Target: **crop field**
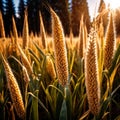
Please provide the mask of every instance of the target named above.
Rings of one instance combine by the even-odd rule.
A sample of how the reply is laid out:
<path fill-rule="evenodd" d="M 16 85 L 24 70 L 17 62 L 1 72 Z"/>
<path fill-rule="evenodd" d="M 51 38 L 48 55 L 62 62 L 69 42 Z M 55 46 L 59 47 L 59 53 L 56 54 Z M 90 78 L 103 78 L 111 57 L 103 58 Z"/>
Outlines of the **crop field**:
<path fill-rule="evenodd" d="M 49 35 L 45 32 L 44 23 L 40 14 L 40 18 L 41 32 L 40 36 L 32 34 L 29 34 L 27 13 L 25 12 L 23 31 L 22 37 L 18 36 L 17 30 L 14 18 L 12 18 L 13 26 L 13 31 L 9 37 L 5 37 L 5 31 L 4 31 L 2 15 L 0 13 L 0 33 L 2 37 L 0 39 L 0 120 L 120 120 L 120 38 L 116 37 L 115 28 L 112 12 L 109 13 L 109 21 L 105 35 L 104 30 L 102 22 L 97 25 L 95 20 L 91 26 L 89 34 L 86 28 L 83 18 L 84 16 L 81 18 L 80 23 L 79 37 L 74 37 L 71 30 L 70 36 L 65 36 L 63 30 L 61 22 L 57 14 L 50 8 L 51 18 L 52 33 L 53 34 Z"/>

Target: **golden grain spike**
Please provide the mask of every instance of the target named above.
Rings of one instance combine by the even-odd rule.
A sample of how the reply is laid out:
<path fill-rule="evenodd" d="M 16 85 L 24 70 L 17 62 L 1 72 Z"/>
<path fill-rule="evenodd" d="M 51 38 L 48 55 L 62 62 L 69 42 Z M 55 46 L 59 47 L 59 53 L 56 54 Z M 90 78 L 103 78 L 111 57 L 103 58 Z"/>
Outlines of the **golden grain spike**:
<path fill-rule="evenodd" d="M 14 42 L 16 46 L 18 39 L 18 35 L 16 25 L 14 18 L 15 17 L 12 17 L 13 29 Z"/>
<path fill-rule="evenodd" d="M 99 28 L 99 36 L 102 40 L 104 37 L 104 31 L 103 20 L 101 18 L 101 22 Z"/>
<path fill-rule="evenodd" d="M 70 30 L 70 43 L 72 46 L 73 42 L 73 33 L 71 28 Z"/>
<path fill-rule="evenodd" d="M 27 70 L 29 75 L 32 75 L 33 71 L 32 70 L 32 66 L 31 68 L 30 62 L 29 62 L 27 57 L 19 45 L 17 45 L 21 55 L 22 64 L 26 67 Z"/>
<path fill-rule="evenodd" d="M 83 50 L 84 40 L 84 27 L 83 18 L 83 14 L 80 21 L 80 26 L 79 39 L 78 52 L 78 57 L 79 55 L 81 59 L 83 56 L 83 52 L 84 48 Z"/>
<path fill-rule="evenodd" d="M 51 56 L 46 56 L 46 69 L 48 74 L 50 75 L 53 80 L 56 78 L 56 74 L 53 61 L 52 60 L 50 57 Z"/>
<path fill-rule="evenodd" d="M 103 20 L 101 19 L 100 25 L 97 27 L 99 27 L 98 30 L 98 36 L 99 40 L 98 38 L 99 49 L 103 49 L 104 43 L 104 31 Z M 102 57 L 103 59 L 103 56 Z"/>
<path fill-rule="evenodd" d="M 87 36 L 88 34 L 87 29 L 85 23 L 84 26 L 84 41 L 83 48 L 84 50 L 83 51 L 84 53 L 82 54 L 85 54 L 87 46 Z"/>
<path fill-rule="evenodd" d="M 57 74 L 59 83 L 63 86 L 67 85 L 68 83 L 68 68 L 67 53 L 65 43 L 65 39 L 62 26 L 59 18 L 55 12 L 51 9 L 52 21 L 52 25 L 53 39 L 54 49 L 55 55 L 55 59 Z"/>
<path fill-rule="evenodd" d="M 5 54 L 4 47 L 5 44 L 4 44 L 2 40 L 0 40 L 0 54 L 3 53 L 1 54 Z"/>
<path fill-rule="evenodd" d="M 96 37 L 96 32 L 93 30 L 92 30 L 89 38 L 87 50 L 85 57 L 85 82 L 87 95 L 88 99 L 89 107 L 90 111 L 95 115 L 97 115 L 99 113 L 100 105 L 100 89 L 98 81 L 98 67 L 97 58 L 96 43 L 95 44 L 96 40 L 95 41 Z"/>
<path fill-rule="evenodd" d="M 25 116 L 25 110 L 22 97 L 18 84 L 15 78 L 9 65 L 6 60 L 5 60 L 3 56 L 2 57 L 3 63 L 5 71 L 8 84 L 8 87 L 10 92 L 11 98 L 13 102 L 14 107 L 18 116 L 22 118 Z"/>
<path fill-rule="evenodd" d="M 5 33 L 3 20 L 1 10 L 0 13 L 0 36 L 3 38 L 5 38 Z"/>
<path fill-rule="evenodd" d="M 24 20 L 23 31 L 22 35 L 23 41 L 23 49 L 27 49 L 29 44 L 29 34 L 28 21 L 27 14 L 27 10 L 25 10 Z"/>
<path fill-rule="evenodd" d="M 42 17 L 41 13 L 39 13 L 40 19 L 40 29 L 41 35 L 42 45 L 44 49 L 47 47 L 47 43 L 45 42 L 47 42 L 46 37 L 45 29 L 44 26 Z"/>
<path fill-rule="evenodd" d="M 112 59 L 114 54 L 115 46 L 115 40 L 114 25 L 113 20 L 112 13 L 110 13 L 109 23 L 107 28 L 105 45 L 104 52 L 104 67 L 107 69 L 109 69 L 111 65 Z"/>

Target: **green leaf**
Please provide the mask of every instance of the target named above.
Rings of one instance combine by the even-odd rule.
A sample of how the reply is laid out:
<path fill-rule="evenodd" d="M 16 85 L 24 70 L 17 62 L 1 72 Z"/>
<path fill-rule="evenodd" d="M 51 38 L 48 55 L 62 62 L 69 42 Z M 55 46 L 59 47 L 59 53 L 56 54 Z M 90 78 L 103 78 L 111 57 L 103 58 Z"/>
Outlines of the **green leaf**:
<path fill-rule="evenodd" d="M 67 116 L 68 120 L 72 120 L 71 119 L 72 115 L 71 117 L 72 111 L 72 97 L 71 92 L 69 86 L 66 86 L 65 89 L 65 97 L 67 109 Z"/>
<path fill-rule="evenodd" d="M 110 112 L 105 112 L 103 116 L 102 115 L 102 120 L 106 119 L 108 118 L 106 118 L 109 113 Z"/>
<path fill-rule="evenodd" d="M 49 111 L 48 110 L 40 99 L 37 98 L 39 97 L 37 97 L 33 94 L 30 92 L 27 93 L 33 97 L 38 100 L 38 102 L 47 113 L 49 114 Z"/>
<path fill-rule="evenodd" d="M 64 98 L 62 105 L 60 113 L 59 120 L 67 120 L 67 111 L 66 102 Z"/>
<path fill-rule="evenodd" d="M 41 61 L 39 59 L 31 49 L 28 49 L 32 56 L 34 56 L 35 59 L 39 62 Z"/>
<path fill-rule="evenodd" d="M 73 54 L 70 66 L 70 73 L 72 73 L 72 71 L 75 59 L 75 52 L 74 50 Z"/>
<path fill-rule="evenodd" d="M 115 77 L 117 70 L 119 66 L 118 64 L 114 69 L 112 73 L 111 72 L 110 80 L 110 84 L 111 90 L 112 90 L 114 79 L 115 81 Z"/>
<path fill-rule="evenodd" d="M 49 85 L 48 88 L 51 87 L 55 89 L 57 91 L 63 96 L 64 96 L 62 91 L 55 86 L 53 85 Z"/>
<path fill-rule="evenodd" d="M 45 56 L 45 54 L 44 53 L 35 42 L 33 42 L 35 46 L 39 52 L 44 58 Z"/>
<path fill-rule="evenodd" d="M 120 85 L 113 90 L 115 91 L 112 91 L 111 96 L 111 97 L 119 90 L 120 86 Z"/>
<path fill-rule="evenodd" d="M 110 97 L 109 97 L 104 101 L 102 102 L 101 109 L 99 114 L 97 118 L 98 118 L 98 120 L 102 119 L 103 116 L 105 116 L 106 111 L 110 103 Z"/>
<path fill-rule="evenodd" d="M 110 77 L 112 73 L 118 61 L 118 60 L 120 53 L 120 43 L 117 49 L 113 58 L 112 65 L 109 70 L 109 75 Z"/>
<path fill-rule="evenodd" d="M 32 107 L 31 105 L 32 109 L 31 107 L 32 112 L 31 110 L 32 117 L 34 120 L 38 120 L 39 119 L 38 108 L 38 92 L 36 92 L 35 95 L 31 93 L 28 94 L 31 94 L 33 96 L 32 103 Z"/>
<path fill-rule="evenodd" d="M 83 120 L 87 117 L 90 112 L 89 110 L 85 112 L 82 116 L 82 117 L 79 118 L 79 120 Z"/>

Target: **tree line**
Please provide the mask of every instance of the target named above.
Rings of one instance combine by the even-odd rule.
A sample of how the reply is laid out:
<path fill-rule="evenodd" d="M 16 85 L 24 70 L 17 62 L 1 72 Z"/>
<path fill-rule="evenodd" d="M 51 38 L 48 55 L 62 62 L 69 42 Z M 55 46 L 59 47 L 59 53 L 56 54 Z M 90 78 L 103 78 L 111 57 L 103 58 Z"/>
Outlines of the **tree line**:
<path fill-rule="evenodd" d="M 29 28 L 29 32 L 35 34 L 39 34 L 40 32 L 40 23 L 39 12 L 41 12 L 43 18 L 45 29 L 48 34 L 51 33 L 51 18 L 49 10 L 48 11 L 44 4 L 45 2 L 49 4 L 58 15 L 59 16 L 63 26 L 65 34 L 68 35 L 69 35 L 71 27 L 73 32 L 73 33 L 75 36 L 79 34 L 79 27 L 81 15 L 84 14 L 84 17 L 86 21 L 87 24 L 88 22 L 88 26 L 87 26 L 89 29 L 90 18 L 88 10 L 88 5 L 86 0 L 71 0 L 73 1 L 65 0 L 27 0 L 26 2 L 23 0 L 19 0 L 18 10 L 17 13 L 16 13 L 14 1 L 12 0 L 0 0 L 0 10 L 2 14 L 4 23 L 5 30 L 6 36 L 9 36 L 12 29 L 12 17 L 14 17 L 16 22 L 17 29 L 20 36 L 22 33 L 24 17 L 24 12 L 26 8 L 28 12 L 28 20 Z M 84 11 L 84 13 L 80 12 L 83 11 Z"/>
<path fill-rule="evenodd" d="M 49 11 L 46 7 L 45 4 L 49 4 L 58 15 L 59 16 L 62 23 L 65 35 L 69 35 L 70 33 L 70 31 L 72 31 L 74 36 L 78 36 L 79 35 L 80 21 L 82 15 L 84 17 L 84 21 L 86 24 L 87 29 L 89 32 L 91 22 L 89 12 L 87 0 L 46 0 L 29 0 L 23 1 L 25 0 L 19 0 L 19 3 L 17 12 L 16 13 L 14 1 L 12 0 L 0 0 L 0 10 L 2 14 L 3 18 L 6 36 L 10 36 L 10 32 L 12 29 L 12 17 L 14 17 L 16 22 L 17 29 L 19 36 L 22 34 L 23 25 L 24 17 L 24 12 L 26 8 L 27 10 L 28 16 L 29 32 L 35 34 L 39 35 L 40 31 L 40 15 L 39 17 L 40 12 L 41 12 L 43 19 L 44 24 L 46 32 L 49 34 L 51 33 L 51 16 Z M 99 11 L 100 12 L 106 7 L 102 5 L 105 5 L 103 0 L 101 0 L 100 4 Z M 117 22 L 117 29 L 118 28 L 119 22 Z M 106 15 L 103 19 L 106 21 Z M 116 12 L 119 13 L 119 11 Z M 117 21 L 119 21 L 118 18 Z M 103 24 L 108 24 L 106 23 L 105 23 Z"/>

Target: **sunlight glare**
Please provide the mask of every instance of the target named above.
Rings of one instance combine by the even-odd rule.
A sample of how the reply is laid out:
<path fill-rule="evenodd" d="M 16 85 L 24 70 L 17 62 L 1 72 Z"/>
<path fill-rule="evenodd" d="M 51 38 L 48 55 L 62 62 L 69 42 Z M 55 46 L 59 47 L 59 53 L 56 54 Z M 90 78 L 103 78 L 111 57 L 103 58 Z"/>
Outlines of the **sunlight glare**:
<path fill-rule="evenodd" d="M 110 8 L 112 9 L 116 9 L 120 7 L 120 0 L 104 0 L 107 5 L 110 4 Z"/>

